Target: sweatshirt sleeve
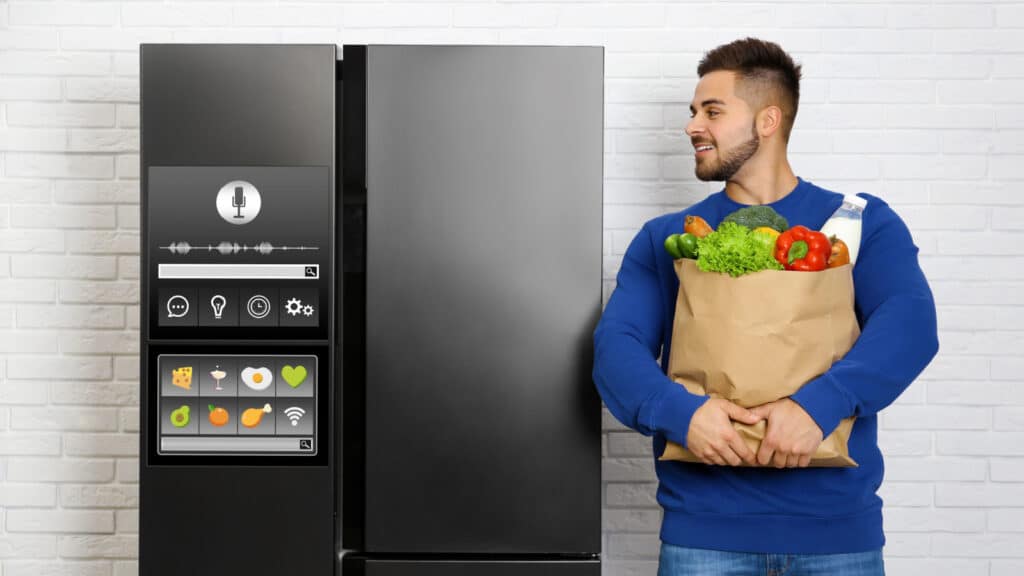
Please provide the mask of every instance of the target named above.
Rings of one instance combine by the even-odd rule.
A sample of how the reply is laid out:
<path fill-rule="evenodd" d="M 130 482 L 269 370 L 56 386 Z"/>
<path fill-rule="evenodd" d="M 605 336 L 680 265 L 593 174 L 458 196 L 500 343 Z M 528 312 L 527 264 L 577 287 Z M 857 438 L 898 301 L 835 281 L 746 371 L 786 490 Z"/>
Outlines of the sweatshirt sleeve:
<path fill-rule="evenodd" d="M 854 270 L 855 302 L 862 321 L 862 332 L 850 351 L 822 375 L 803 386 L 791 398 L 803 407 L 827 436 L 835 429 L 840 420 L 852 416 L 869 416 L 875 414 L 893 402 L 926 367 L 938 351 L 936 312 L 932 293 L 917 260 L 918 251 L 905 224 L 886 203 L 871 197 L 864 214 L 865 236 Z"/>
<path fill-rule="evenodd" d="M 613 415 L 625 425 L 647 436 L 660 432 L 668 439 L 684 446 L 692 415 L 708 398 L 690 393 L 663 373 L 657 359 L 661 347 L 664 322 L 671 321 L 661 293 L 655 258 L 656 250 L 649 230 L 646 225 L 632 241 L 625 254 L 617 278 L 617 283 L 594 334 L 595 355 L 593 378 L 600 394 Z"/>

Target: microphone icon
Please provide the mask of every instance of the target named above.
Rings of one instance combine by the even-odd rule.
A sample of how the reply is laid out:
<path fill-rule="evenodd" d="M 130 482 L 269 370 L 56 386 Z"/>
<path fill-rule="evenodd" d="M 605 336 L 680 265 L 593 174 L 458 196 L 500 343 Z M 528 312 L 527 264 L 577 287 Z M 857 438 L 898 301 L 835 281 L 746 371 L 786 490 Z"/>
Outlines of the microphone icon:
<path fill-rule="evenodd" d="M 245 207 L 246 201 L 243 187 L 237 185 L 234 190 L 234 195 L 232 199 L 232 207 L 237 208 L 237 213 L 233 218 L 245 218 L 241 213 L 241 208 Z"/>

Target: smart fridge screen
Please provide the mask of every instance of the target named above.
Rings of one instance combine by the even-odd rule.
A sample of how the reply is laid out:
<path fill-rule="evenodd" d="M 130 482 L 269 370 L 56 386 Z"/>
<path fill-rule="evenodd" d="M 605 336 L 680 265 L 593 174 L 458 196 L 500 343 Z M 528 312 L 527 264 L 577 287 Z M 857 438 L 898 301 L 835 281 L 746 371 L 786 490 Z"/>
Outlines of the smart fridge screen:
<path fill-rule="evenodd" d="M 158 383 L 158 425 L 157 454 L 302 455 L 316 455 L 317 438 L 319 362 L 315 355 L 272 355 L 160 354 L 157 359 Z"/>

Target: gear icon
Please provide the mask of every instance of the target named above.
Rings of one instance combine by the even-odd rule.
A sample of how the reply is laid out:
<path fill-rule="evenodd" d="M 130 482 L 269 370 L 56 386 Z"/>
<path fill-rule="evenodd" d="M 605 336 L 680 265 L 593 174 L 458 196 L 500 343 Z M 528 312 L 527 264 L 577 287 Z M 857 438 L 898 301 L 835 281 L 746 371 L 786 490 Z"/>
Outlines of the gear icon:
<path fill-rule="evenodd" d="M 289 315 L 294 316 L 298 316 L 303 309 L 302 302 L 300 299 L 294 298 L 290 298 L 286 303 L 286 310 Z"/>
<path fill-rule="evenodd" d="M 303 312 L 305 316 L 310 317 L 314 314 L 314 309 L 312 305 L 305 305 L 303 309 Z"/>

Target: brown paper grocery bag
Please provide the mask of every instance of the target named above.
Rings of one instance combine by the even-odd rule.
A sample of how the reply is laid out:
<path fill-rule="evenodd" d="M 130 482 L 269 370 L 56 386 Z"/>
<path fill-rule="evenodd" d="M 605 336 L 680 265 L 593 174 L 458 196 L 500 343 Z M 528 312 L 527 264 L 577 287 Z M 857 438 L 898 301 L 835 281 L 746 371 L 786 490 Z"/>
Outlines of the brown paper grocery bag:
<path fill-rule="evenodd" d="M 694 394 L 724 398 L 748 408 L 790 396 L 803 385 L 825 372 L 852 347 L 860 333 L 854 310 L 854 295 L 851 264 L 814 273 L 768 270 L 737 277 L 699 270 L 694 260 L 680 259 L 674 262 L 680 285 L 677 298 L 668 376 Z M 858 465 L 849 457 L 847 445 L 854 418 L 847 418 L 821 443 L 809 466 L 849 467 Z M 756 452 L 766 431 L 763 420 L 755 425 L 732 423 L 749 447 Z M 669 442 L 660 459 L 700 462 L 696 456 L 678 444 Z"/>

